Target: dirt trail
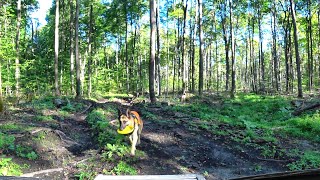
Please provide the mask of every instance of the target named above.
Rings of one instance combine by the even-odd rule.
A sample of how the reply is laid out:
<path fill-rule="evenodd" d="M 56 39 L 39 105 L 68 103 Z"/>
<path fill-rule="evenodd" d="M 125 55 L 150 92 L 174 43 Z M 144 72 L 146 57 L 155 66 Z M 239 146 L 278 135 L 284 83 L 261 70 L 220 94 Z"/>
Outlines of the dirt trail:
<path fill-rule="evenodd" d="M 143 131 L 141 149 L 147 153 L 148 157 L 149 158 L 141 160 L 136 166 L 140 169 L 141 174 L 171 174 L 192 173 L 205 174 L 206 179 L 226 179 L 244 176 L 283 171 L 287 170 L 281 162 L 272 162 L 260 160 L 257 159 L 258 153 L 248 149 L 247 150 L 237 151 L 234 148 L 235 144 L 226 138 L 217 137 L 202 131 L 190 129 L 184 126 L 186 119 L 178 120 L 173 116 L 160 108 L 149 108 L 149 111 L 158 116 L 156 121 L 145 118 L 145 127 Z"/>
<path fill-rule="evenodd" d="M 162 107 L 155 107 L 147 105 L 135 104 L 130 108 L 139 111 L 145 123 L 142 135 L 141 144 L 136 148 L 145 152 L 145 156 L 139 159 L 137 163 L 131 164 L 138 170 L 138 174 L 152 175 L 159 174 L 175 174 L 196 173 L 204 175 L 206 179 L 226 179 L 250 175 L 283 171 L 287 170 L 285 163 L 259 160 L 259 153 L 240 144 L 236 144 L 227 137 L 218 137 L 204 131 L 190 128 L 185 121 L 197 120 L 186 114 L 178 114 L 174 112 L 169 112 Z M 38 174 L 28 174 L 37 177 L 42 177 L 52 179 L 62 179 L 66 177 L 73 178 L 76 170 L 75 166 L 80 162 L 84 162 L 100 153 L 95 145 L 91 131 L 84 119 L 89 111 L 81 113 L 65 119 L 58 116 L 53 116 L 57 123 L 53 127 L 51 123 L 36 124 L 38 132 L 32 134 L 29 140 L 39 136 L 39 133 L 45 132 L 50 138 L 43 139 L 42 145 L 34 144 L 33 146 L 38 148 L 37 151 L 41 156 L 39 160 L 33 162 L 29 161 L 30 167 L 26 173 L 30 173 L 40 171 Z M 102 100 L 90 108 L 106 108 L 110 105 L 114 105 L 128 107 L 129 104 L 123 101 L 119 102 L 109 102 L 106 100 Z M 26 117 L 33 118 L 33 111 L 21 112 L 21 116 Z M 57 171 L 43 173 L 39 170 L 62 168 Z M 24 136 L 18 141 L 28 141 L 28 137 Z M 143 111 L 152 114 L 154 118 L 149 118 Z M 235 146 L 241 147 L 239 151 Z"/>

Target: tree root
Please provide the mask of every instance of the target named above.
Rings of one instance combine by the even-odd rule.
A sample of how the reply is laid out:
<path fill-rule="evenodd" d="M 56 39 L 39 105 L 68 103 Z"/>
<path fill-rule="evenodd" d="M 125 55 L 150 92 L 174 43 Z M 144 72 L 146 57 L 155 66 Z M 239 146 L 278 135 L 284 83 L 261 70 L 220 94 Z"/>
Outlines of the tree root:
<path fill-rule="evenodd" d="M 36 175 L 47 173 L 60 172 L 64 170 L 63 168 L 56 168 L 54 169 L 48 169 L 34 172 L 30 173 L 27 173 L 20 176 L 22 177 L 34 177 Z"/>

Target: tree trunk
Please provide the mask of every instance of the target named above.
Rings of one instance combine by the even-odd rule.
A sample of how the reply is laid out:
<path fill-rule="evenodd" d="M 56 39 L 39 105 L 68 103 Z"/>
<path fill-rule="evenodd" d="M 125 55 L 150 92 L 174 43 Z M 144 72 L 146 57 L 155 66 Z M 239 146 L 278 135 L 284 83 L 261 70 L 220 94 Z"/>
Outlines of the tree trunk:
<path fill-rule="evenodd" d="M 159 14 L 160 0 L 158 0 L 156 3 L 156 27 L 157 41 L 157 45 L 156 62 L 156 71 L 157 87 L 157 93 L 159 97 L 161 94 L 161 77 L 160 56 L 160 16 Z"/>
<path fill-rule="evenodd" d="M 75 53 L 76 71 L 76 97 L 77 99 L 81 98 L 81 88 L 80 71 L 80 63 L 79 40 L 79 12 L 80 0 L 76 0 L 76 7 L 75 24 Z"/>
<path fill-rule="evenodd" d="M 192 52 L 191 69 L 191 77 L 192 81 L 191 84 L 192 88 L 191 88 L 193 93 L 195 93 L 195 76 L 194 78 L 195 72 L 195 52 L 196 42 L 195 38 L 196 40 L 197 30 L 197 26 L 196 26 L 198 18 L 198 6 L 196 2 L 195 9 L 194 25 L 193 32 L 193 36 L 192 40 L 193 40 L 192 48 Z"/>
<path fill-rule="evenodd" d="M 70 25 L 69 30 L 70 48 L 70 72 L 71 90 L 71 94 L 73 94 L 75 93 L 74 82 L 74 39 L 73 35 L 74 29 L 74 18 L 73 5 L 74 1 L 72 0 L 70 0 Z"/>
<path fill-rule="evenodd" d="M 15 44 L 16 48 L 16 53 L 15 66 L 16 64 L 15 70 L 16 88 L 16 96 L 19 96 L 20 86 L 19 84 L 20 80 L 20 34 L 21 16 L 21 0 L 18 0 L 17 3 L 17 17 L 16 34 Z"/>
<path fill-rule="evenodd" d="M 228 91 L 229 89 L 229 79 L 230 73 L 229 56 L 229 42 L 227 32 L 226 25 L 227 27 L 226 22 L 226 15 L 223 15 L 222 19 L 222 23 L 223 37 L 225 45 L 225 54 L 226 70 L 226 79 L 225 90 Z M 227 4 L 223 3 L 223 10 L 226 14 L 226 5 Z"/>
<path fill-rule="evenodd" d="M 90 16 L 89 29 L 89 38 L 88 51 L 89 55 L 88 66 L 88 97 L 91 97 L 92 89 L 92 67 L 91 69 L 93 56 L 92 47 L 92 41 L 93 35 L 92 37 L 93 29 L 93 6 L 91 1 L 90 7 L 90 11 L 89 18 Z"/>
<path fill-rule="evenodd" d="M 261 77 L 260 82 L 261 80 L 260 87 L 262 92 L 266 91 L 265 90 L 265 72 L 264 57 L 263 46 L 263 42 L 261 26 L 261 19 L 263 18 L 262 13 L 259 5 L 258 13 L 259 17 L 258 18 L 259 34 L 260 49 L 259 53 L 260 57 L 259 55 L 260 63 L 260 68 L 261 74 L 260 72 Z"/>
<path fill-rule="evenodd" d="M 59 59 L 58 61 L 59 53 L 59 0 L 56 0 L 55 18 L 55 61 L 54 65 L 55 81 L 55 94 L 56 96 L 60 96 L 59 78 Z"/>
<path fill-rule="evenodd" d="M 231 71 L 232 75 L 231 91 L 230 94 L 231 98 L 234 98 L 235 96 L 235 94 L 234 96 L 236 87 L 235 80 L 235 47 L 234 47 L 235 45 L 233 31 L 233 18 L 232 5 L 233 7 L 232 2 L 232 0 L 229 0 L 230 12 L 230 31 L 231 47 L 231 59 L 232 63 L 231 65 L 232 73 Z"/>
<path fill-rule="evenodd" d="M 181 42 L 182 46 L 181 46 L 182 48 L 182 94 L 183 96 L 186 92 L 186 71 L 185 48 L 185 38 L 186 24 L 187 12 L 187 8 L 188 0 L 187 0 L 182 4 L 184 4 L 183 7 L 184 14 L 183 18 L 184 18 L 183 23 L 183 27 L 182 40 L 182 44 Z"/>
<path fill-rule="evenodd" d="M 150 53 L 149 72 L 149 90 L 151 103 L 155 103 L 156 101 L 154 88 L 155 78 L 155 44 L 156 28 L 156 24 L 155 5 L 155 0 L 149 0 L 150 12 Z"/>
<path fill-rule="evenodd" d="M 199 95 L 202 96 L 203 92 L 203 60 L 204 56 L 203 47 L 204 42 L 203 38 L 202 25 L 202 0 L 198 0 L 199 12 L 199 20 L 198 24 L 199 28 L 199 38 L 200 42 L 199 57 L 200 57 L 199 64 Z"/>
<path fill-rule="evenodd" d="M 308 50 L 309 58 L 308 58 L 310 62 L 309 65 L 309 91 L 311 92 L 313 88 L 313 63 L 313 47 L 312 30 L 312 22 L 311 5 L 311 0 L 308 0 L 308 31 L 308 39 L 309 39 L 308 43 L 309 47 Z"/>
<path fill-rule="evenodd" d="M 298 35 L 296 22 L 295 7 L 294 0 L 290 0 L 291 9 L 292 19 L 294 31 L 294 43 L 295 47 L 296 61 L 297 69 L 298 87 L 298 97 L 302 98 L 303 97 L 302 86 L 302 82 L 300 66 L 300 59 L 298 41 Z"/>

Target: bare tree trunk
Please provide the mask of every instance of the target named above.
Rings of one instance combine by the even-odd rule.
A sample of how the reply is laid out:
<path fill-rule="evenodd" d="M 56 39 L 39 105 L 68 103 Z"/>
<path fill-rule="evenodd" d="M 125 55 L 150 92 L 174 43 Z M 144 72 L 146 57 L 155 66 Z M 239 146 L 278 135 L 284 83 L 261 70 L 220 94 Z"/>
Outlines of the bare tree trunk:
<path fill-rule="evenodd" d="M 79 42 L 79 12 L 80 0 L 76 0 L 76 7 L 75 24 L 75 53 L 76 71 L 76 97 L 77 99 L 81 98 L 81 88 L 80 71 L 80 65 Z"/>
<path fill-rule="evenodd" d="M 229 56 L 229 42 L 227 32 L 226 25 L 227 27 L 226 22 L 226 15 L 224 15 L 223 15 L 222 19 L 222 23 L 223 37 L 225 45 L 225 54 L 226 70 L 226 79 L 225 90 L 228 91 L 229 89 L 229 79 L 230 73 Z M 223 3 L 223 10 L 225 14 L 226 14 L 226 3 Z"/>
<path fill-rule="evenodd" d="M 21 0 L 18 0 L 17 3 L 17 19 L 16 34 L 16 38 L 15 42 L 16 48 L 16 53 L 15 66 L 16 64 L 15 70 L 16 88 L 16 96 L 19 96 L 20 86 L 19 84 L 20 80 L 20 34 L 21 16 Z"/>
<path fill-rule="evenodd" d="M 150 54 L 149 73 L 149 87 L 150 99 L 152 103 L 155 103 L 156 101 L 154 88 L 155 78 L 155 42 L 156 28 L 156 24 L 155 5 L 155 0 L 149 0 L 150 12 Z"/>
<path fill-rule="evenodd" d="M 193 32 L 193 37 L 192 52 L 191 69 L 191 77 L 192 81 L 191 84 L 192 88 L 191 88 L 193 93 L 195 93 L 195 76 L 194 78 L 195 72 L 195 52 L 196 42 L 195 38 L 196 40 L 197 30 L 197 26 L 196 26 L 198 18 L 198 6 L 196 2 L 195 9 L 194 25 Z"/>
<path fill-rule="evenodd" d="M 199 63 L 199 95 L 202 96 L 203 92 L 203 60 L 204 56 L 203 47 L 204 42 L 203 38 L 202 25 L 202 0 L 198 0 L 199 12 L 199 23 L 198 21 L 199 27 L 199 35 L 200 45 L 199 54 L 200 58 Z"/>
<path fill-rule="evenodd" d="M 187 12 L 187 8 L 188 0 L 187 0 L 182 4 L 184 4 L 183 7 L 184 14 L 183 27 L 182 40 L 182 44 L 181 42 L 182 46 L 181 46 L 182 48 L 182 94 L 183 96 L 186 92 L 186 70 L 185 53 L 185 38 L 186 24 Z"/>
<path fill-rule="evenodd" d="M 295 7 L 294 0 L 290 0 L 291 8 L 292 19 L 294 31 L 294 39 L 296 59 L 297 70 L 298 86 L 298 97 L 302 98 L 303 97 L 302 86 L 302 82 L 300 66 L 300 59 L 298 41 L 298 35 L 296 22 Z"/>
<path fill-rule="evenodd" d="M 274 0 L 273 5 L 273 12 L 272 10 L 273 20 L 272 32 L 273 42 L 273 56 L 274 72 L 274 86 L 277 92 L 278 90 L 279 92 L 279 83 L 278 78 L 279 80 L 278 69 L 278 64 L 277 47 L 277 37 L 276 20 L 276 7 L 275 3 L 276 3 Z"/>
<path fill-rule="evenodd" d="M 156 62 L 156 71 L 157 87 L 157 93 L 159 97 L 161 94 L 161 77 L 160 56 L 160 16 L 159 14 L 160 0 L 158 0 L 156 3 L 156 25 L 157 41 L 157 45 Z"/>
<path fill-rule="evenodd" d="M 308 31 L 308 38 L 306 39 L 310 39 L 308 41 L 309 48 L 308 49 L 309 58 L 308 56 L 309 64 L 309 91 L 311 92 L 313 88 L 313 56 L 313 48 L 312 31 L 312 22 L 311 5 L 311 0 L 308 0 Z"/>
<path fill-rule="evenodd" d="M 60 96 L 59 79 L 59 59 L 58 61 L 59 53 L 59 0 L 56 0 L 55 18 L 55 61 L 54 65 L 55 81 L 55 94 L 56 96 Z"/>
<path fill-rule="evenodd" d="M 236 86 L 235 81 L 235 72 L 236 74 L 235 69 L 235 45 L 233 31 L 233 18 L 232 5 L 233 7 L 232 2 L 232 0 L 229 0 L 230 12 L 230 31 L 231 47 L 231 59 L 232 63 L 231 65 L 232 73 L 231 71 L 232 75 L 231 91 L 230 94 L 231 98 L 233 98 L 236 96 L 234 95 L 235 93 Z"/>
<path fill-rule="evenodd" d="M 92 67 L 91 69 L 92 63 L 92 61 L 93 57 L 92 59 L 93 54 L 92 49 L 92 41 L 93 25 L 93 6 L 91 1 L 90 7 L 90 11 L 89 18 L 90 16 L 89 29 L 89 38 L 88 51 L 89 55 L 88 66 L 88 96 L 91 97 L 92 89 Z"/>
<path fill-rule="evenodd" d="M 262 18 L 262 13 L 260 8 L 259 6 L 258 12 L 259 16 L 258 18 L 259 34 L 260 50 L 259 49 L 260 54 L 259 52 L 260 57 L 259 55 L 260 62 L 261 80 L 260 87 L 262 92 L 266 91 L 265 90 L 265 72 L 264 57 L 263 46 L 263 42 L 261 26 L 261 20 L 263 17 Z"/>
<path fill-rule="evenodd" d="M 74 39 L 73 35 L 74 29 L 74 18 L 73 5 L 74 1 L 72 0 L 70 0 L 70 26 L 69 28 L 70 32 L 69 36 L 70 40 L 70 72 L 71 88 L 71 94 L 73 94 L 75 93 L 74 82 Z"/>

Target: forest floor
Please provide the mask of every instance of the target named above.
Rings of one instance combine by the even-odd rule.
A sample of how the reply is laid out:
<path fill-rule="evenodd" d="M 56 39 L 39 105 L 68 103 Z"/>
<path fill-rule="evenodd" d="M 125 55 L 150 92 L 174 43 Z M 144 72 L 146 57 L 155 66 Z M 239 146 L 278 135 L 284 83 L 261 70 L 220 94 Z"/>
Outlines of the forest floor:
<path fill-rule="evenodd" d="M 181 174 L 194 173 L 203 175 L 207 179 L 227 179 L 245 176 L 294 170 L 289 167 L 304 168 L 314 168 L 307 165 L 301 165 L 299 153 L 319 149 L 319 143 L 303 138 L 295 138 L 288 136 L 277 136 L 277 141 L 267 140 L 259 128 L 255 131 L 256 137 L 251 137 L 250 143 L 246 138 L 248 133 L 241 127 L 215 121 L 203 121 L 194 115 L 192 108 L 180 103 L 181 107 L 186 108 L 180 112 L 176 104 L 165 101 L 161 103 L 153 104 L 137 101 L 131 104 L 126 99 L 116 98 L 101 98 L 96 101 L 88 100 L 74 101 L 68 100 L 68 105 L 58 108 L 53 104 L 53 98 L 20 105 L 0 117 L 0 131 L 14 138 L 14 148 L 2 149 L 2 153 L 9 157 L 13 158 L 13 162 L 26 166 L 21 169 L 24 177 L 37 177 L 49 179 L 90 179 L 99 173 L 115 175 L 120 174 L 138 174 L 142 175 Z M 141 139 L 141 144 L 137 146 L 138 151 L 136 157 L 129 156 L 124 147 L 119 142 L 128 147 L 127 139 L 123 139 L 114 145 L 105 143 L 107 139 L 114 135 L 118 126 L 116 108 L 128 108 L 138 111 L 145 123 Z M 216 96 L 207 97 L 200 102 L 210 107 L 219 109 L 227 103 L 223 98 Z M 91 116 L 97 111 L 103 112 L 104 117 L 108 124 L 93 125 L 89 118 L 99 119 L 99 115 Z M 317 158 L 309 163 L 316 163 L 315 167 L 320 166 Z M 105 132 L 96 132 L 105 128 Z M 292 148 L 296 153 L 292 156 Z"/>

